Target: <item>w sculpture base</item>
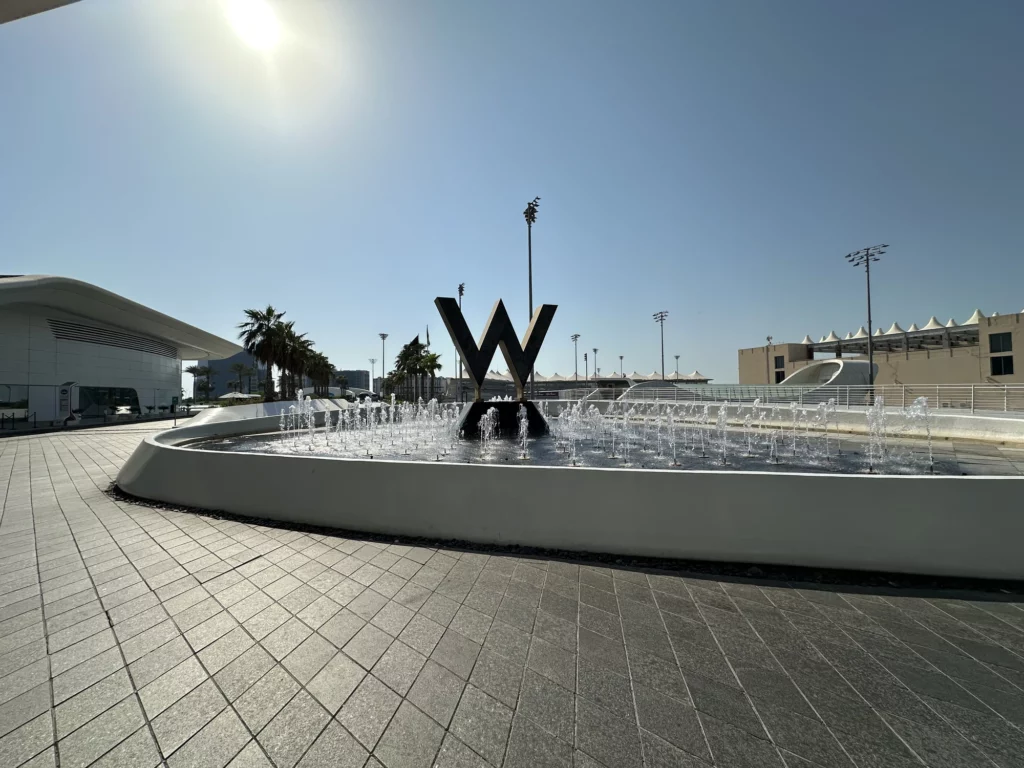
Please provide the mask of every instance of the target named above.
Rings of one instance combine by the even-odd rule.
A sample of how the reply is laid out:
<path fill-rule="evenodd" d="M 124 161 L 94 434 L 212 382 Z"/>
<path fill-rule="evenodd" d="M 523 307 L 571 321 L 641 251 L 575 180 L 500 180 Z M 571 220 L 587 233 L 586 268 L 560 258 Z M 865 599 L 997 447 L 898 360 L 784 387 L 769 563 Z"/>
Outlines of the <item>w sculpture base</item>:
<path fill-rule="evenodd" d="M 499 436 L 511 437 L 519 434 L 519 410 L 522 405 L 526 406 L 528 425 L 528 436 L 533 437 L 548 435 L 548 425 L 546 420 L 534 404 L 529 401 L 522 403 L 518 401 L 492 401 L 490 402 L 473 402 L 464 406 L 459 423 L 459 428 L 466 439 L 476 439 L 479 435 L 479 422 L 491 408 L 495 409 L 498 417 L 497 431 Z"/>

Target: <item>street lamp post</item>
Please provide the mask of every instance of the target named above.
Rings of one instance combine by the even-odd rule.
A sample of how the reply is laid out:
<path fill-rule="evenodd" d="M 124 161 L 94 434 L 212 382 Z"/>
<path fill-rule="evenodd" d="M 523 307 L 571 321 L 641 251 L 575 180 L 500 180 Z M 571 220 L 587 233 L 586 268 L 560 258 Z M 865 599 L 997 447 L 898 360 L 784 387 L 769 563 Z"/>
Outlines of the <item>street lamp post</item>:
<path fill-rule="evenodd" d="M 770 359 L 770 349 L 773 339 L 770 335 L 766 337 L 766 384 L 772 384 L 770 372 L 769 357 Z"/>
<path fill-rule="evenodd" d="M 588 356 L 586 351 L 583 356 L 585 365 L 585 383 L 589 377 L 588 368 Z"/>
<path fill-rule="evenodd" d="M 879 261 L 881 256 L 889 246 L 885 243 L 864 248 L 850 253 L 844 256 L 852 266 L 857 267 L 864 266 L 866 277 L 868 335 L 867 343 L 869 368 L 869 385 L 873 387 L 874 381 L 873 350 L 873 344 L 871 332 L 872 325 L 871 302 L 870 263 Z"/>
<path fill-rule="evenodd" d="M 379 336 L 382 342 L 382 355 L 381 359 L 382 369 L 382 381 L 380 394 L 382 398 L 384 394 L 384 371 L 386 367 L 385 341 L 388 337 L 389 334 L 385 333 L 378 333 Z"/>
<path fill-rule="evenodd" d="M 370 358 L 369 361 L 371 364 L 371 377 L 370 381 L 371 385 L 371 392 L 374 385 L 375 380 L 374 367 L 378 359 Z M 381 390 L 383 390 L 383 378 L 382 381 L 382 385 Z"/>
<path fill-rule="evenodd" d="M 623 355 L 619 355 L 620 363 L 620 378 L 624 378 L 624 372 L 623 363 L 624 357 Z"/>
<path fill-rule="evenodd" d="M 678 381 L 679 375 L 679 360 L 680 356 L 681 355 L 678 354 L 674 355 L 676 366 L 675 368 L 676 378 Z"/>
<path fill-rule="evenodd" d="M 457 399 L 458 403 L 463 401 L 462 373 L 463 371 L 463 365 L 461 355 L 460 356 L 456 350 L 456 355 L 458 359 Z M 458 294 L 460 313 L 462 308 L 462 299 L 465 289 L 465 283 L 460 283 L 458 286 Z"/>
<path fill-rule="evenodd" d="M 598 372 L 597 363 L 597 358 L 598 348 L 593 348 L 595 368 L 595 384 L 596 386 Z"/>
<path fill-rule="evenodd" d="M 526 205 L 527 206 L 523 213 L 528 227 L 528 271 L 529 313 L 528 322 L 532 320 L 533 314 L 532 268 L 532 226 L 535 222 L 537 213 L 539 206 L 540 197 L 536 197 Z M 531 370 L 530 392 L 532 397 L 535 393 L 535 374 Z"/>
<path fill-rule="evenodd" d="M 662 379 L 664 382 L 665 378 L 664 353 L 664 322 L 668 315 L 668 311 L 660 311 L 653 314 L 655 322 L 660 324 L 661 328 L 661 357 Z"/>
<path fill-rule="evenodd" d="M 578 383 L 578 341 L 581 334 L 573 333 L 570 338 L 574 345 L 574 380 Z"/>

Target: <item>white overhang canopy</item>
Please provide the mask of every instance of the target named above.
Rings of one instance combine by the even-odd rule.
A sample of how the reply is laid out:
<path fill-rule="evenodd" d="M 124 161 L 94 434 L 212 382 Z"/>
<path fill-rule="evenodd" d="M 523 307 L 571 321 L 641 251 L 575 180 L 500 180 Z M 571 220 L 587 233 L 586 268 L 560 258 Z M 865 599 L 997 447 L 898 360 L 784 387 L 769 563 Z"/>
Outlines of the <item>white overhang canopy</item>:
<path fill-rule="evenodd" d="M 107 325 L 160 340 L 177 348 L 180 359 L 226 358 L 243 351 L 239 345 L 96 286 L 70 278 L 42 275 L 0 276 L 0 306 L 15 305 L 32 305 L 52 308 L 76 315 L 87 321 L 91 319 Z"/>

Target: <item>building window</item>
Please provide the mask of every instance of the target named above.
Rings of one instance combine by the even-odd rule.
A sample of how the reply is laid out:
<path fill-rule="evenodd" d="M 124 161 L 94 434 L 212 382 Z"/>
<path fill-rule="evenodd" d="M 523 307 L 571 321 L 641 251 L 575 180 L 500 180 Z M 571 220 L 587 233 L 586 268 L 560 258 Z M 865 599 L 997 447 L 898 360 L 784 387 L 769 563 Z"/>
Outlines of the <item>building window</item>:
<path fill-rule="evenodd" d="M 777 369 L 781 369 L 785 367 L 785 363 L 784 356 L 775 356 L 774 361 L 774 367 Z"/>
<path fill-rule="evenodd" d="M 1005 333 L 989 334 L 990 348 L 990 353 L 994 354 L 1003 353 L 1007 353 L 1012 351 L 1012 336 L 1010 332 L 1003 332 Z"/>
<path fill-rule="evenodd" d="M 1002 356 L 1000 357 L 994 357 L 990 358 L 991 364 L 991 376 L 997 376 L 1012 375 L 1014 372 L 1012 356 Z M 1010 334 L 999 334 L 1008 336 Z"/>
<path fill-rule="evenodd" d="M 785 370 L 776 370 L 775 373 L 775 382 L 776 384 L 780 383 L 784 380 L 785 376 Z"/>
<path fill-rule="evenodd" d="M 83 418 L 119 415 L 125 413 L 139 415 L 141 411 L 138 396 L 136 390 L 132 388 L 102 387 L 92 387 L 82 386 L 78 388 L 79 394 L 79 406 L 78 410 Z"/>

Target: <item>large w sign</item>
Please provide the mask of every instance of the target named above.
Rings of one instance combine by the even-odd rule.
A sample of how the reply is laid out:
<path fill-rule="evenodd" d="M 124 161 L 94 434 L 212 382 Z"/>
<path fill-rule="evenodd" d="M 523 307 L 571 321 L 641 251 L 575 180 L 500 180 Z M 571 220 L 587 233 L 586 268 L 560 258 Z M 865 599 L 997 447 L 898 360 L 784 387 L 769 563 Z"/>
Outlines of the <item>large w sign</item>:
<path fill-rule="evenodd" d="M 437 307 L 471 379 L 474 383 L 477 402 L 482 399 L 481 390 L 496 348 L 500 348 L 515 384 L 517 400 L 524 400 L 524 389 L 558 305 L 542 305 L 536 309 L 521 346 L 503 303 L 500 299 L 496 302 L 478 345 L 474 340 L 457 302 L 454 298 L 437 297 L 434 302 Z"/>

